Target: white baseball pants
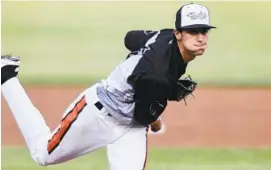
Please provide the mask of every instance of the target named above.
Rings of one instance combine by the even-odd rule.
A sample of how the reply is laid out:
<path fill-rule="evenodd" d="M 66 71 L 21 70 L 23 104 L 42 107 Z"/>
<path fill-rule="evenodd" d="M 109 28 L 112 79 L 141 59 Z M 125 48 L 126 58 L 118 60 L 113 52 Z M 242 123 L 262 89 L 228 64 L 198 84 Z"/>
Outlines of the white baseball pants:
<path fill-rule="evenodd" d="M 35 162 L 43 166 L 62 163 L 83 155 L 102 147 L 106 147 L 109 165 L 111 170 L 141 170 L 145 167 L 147 151 L 147 128 L 134 123 L 127 125 L 120 124 L 110 116 L 108 112 L 103 108 L 99 110 L 95 104 L 98 100 L 96 93 L 96 85 L 92 86 L 81 93 L 71 104 L 67 109 L 64 114 L 60 124 L 56 129 L 51 132 L 42 115 L 36 107 L 34 106 L 17 78 L 13 78 L 2 85 L 2 93 L 8 104 L 22 134 L 26 142 L 32 157 Z"/>

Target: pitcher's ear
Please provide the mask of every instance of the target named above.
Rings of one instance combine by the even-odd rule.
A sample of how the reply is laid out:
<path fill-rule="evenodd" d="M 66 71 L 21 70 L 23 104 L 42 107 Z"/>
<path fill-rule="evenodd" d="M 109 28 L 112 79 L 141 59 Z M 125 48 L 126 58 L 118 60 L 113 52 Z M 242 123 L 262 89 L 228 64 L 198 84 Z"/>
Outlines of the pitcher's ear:
<path fill-rule="evenodd" d="M 178 41 L 182 39 L 182 32 L 178 30 L 174 30 L 174 34 L 176 38 Z"/>

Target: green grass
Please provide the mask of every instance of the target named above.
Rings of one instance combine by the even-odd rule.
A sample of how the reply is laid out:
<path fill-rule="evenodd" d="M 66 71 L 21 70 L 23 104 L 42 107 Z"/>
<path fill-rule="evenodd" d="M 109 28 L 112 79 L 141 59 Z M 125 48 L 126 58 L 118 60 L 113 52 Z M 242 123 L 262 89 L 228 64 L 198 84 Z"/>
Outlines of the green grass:
<path fill-rule="evenodd" d="M 125 59 L 128 51 L 124 48 L 123 39 L 127 31 L 134 29 L 157 29 L 174 27 L 175 12 L 184 3 L 178 2 L 66 2 L 15 2 L 3 1 L 2 6 L 2 54 L 9 53 L 22 56 L 21 78 L 24 83 L 84 83 L 106 77 L 115 66 Z M 205 55 L 192 62 L 186 71 L 198 81 L 205 84 L 263 85 L 271 87 L 271 80 L 266 79 L 271 76 L 271 50 L 270 45 L 271 34 L 267 34 L 271 29 L 270 16 L 270 8 L 271 2 L 201 2 L 209 7 L 211 12 L 211 23 L 219 28 L 211 32 L 210 36 L 209 47 Z"/>
<path fill-rule="evenodd" d="M 210 148 L 200 149 L 185 148 L 181 149 L 151 149 L 149 153 L 148 162 L 148 170 L 177 170 L 181 169 L 188 170 L 267 170 L 271 169 L 271 149 L 220 149 Z M 2 170 L 38 170 L 43 168 L 36 165 L 31 159 L 26 149 L 18 148 L 4 147 L 2 150 Z M 74 169 L 87 170 L 104 170 L 108 169 L 105 151 L 102 149 L 66 163 L 54 166 L 49 166 L 49 168 L 57 170 L 70 170 Z"/>

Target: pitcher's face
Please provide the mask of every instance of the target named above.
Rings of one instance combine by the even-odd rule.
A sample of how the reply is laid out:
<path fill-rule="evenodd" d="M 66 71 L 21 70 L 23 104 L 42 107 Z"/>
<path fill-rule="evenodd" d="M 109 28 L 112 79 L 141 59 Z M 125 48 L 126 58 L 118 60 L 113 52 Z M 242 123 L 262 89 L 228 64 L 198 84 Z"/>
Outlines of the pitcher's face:
<path fill-rule="evenodd" d="M 203 55 L 207 47 L 208 35 L 209 29 L 205 28 L 195 28 L 197 29 L 193 29 L 183 30 L 182 33 L 182 42 L 184 47 L 187 52 L 196 57 L 197 56 Z"/>

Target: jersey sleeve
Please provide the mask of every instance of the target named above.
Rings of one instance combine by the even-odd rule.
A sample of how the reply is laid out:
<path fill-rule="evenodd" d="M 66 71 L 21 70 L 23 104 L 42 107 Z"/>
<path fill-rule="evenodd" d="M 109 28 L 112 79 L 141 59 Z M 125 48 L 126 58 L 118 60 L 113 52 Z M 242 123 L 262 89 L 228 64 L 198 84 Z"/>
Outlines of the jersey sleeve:
<path fill-rule="evenodd" d="M 168 74 L 168 72 L 170 65 L 170 57 L 168 54 L 170 49 L 169 46 L 169 38 L 160 39 L 164 36 L 159 33 L 158 33 L 146 42 L 148 46 L 143 50 L 141 50 L 143 57 L 139 61 L 133 72 L 128 79 L 128 81 L 135 89 L 136 94 L 136 98 L 142 101 L 148 102 L 152 102 L 158 100 L 163 100 L 171 98 L 171 94 L 174 94 L 175 89 L 174 84 L 175 79 Z"/>
<path fill-rule="evenodd" d="M 132 30 L 128 32 L 127 33 L 124 39 L 124 43 L 126 48 L 131 51 L 137 51 L 144 47 L 147 41 L 159 31 L 142 30 Z"/>
<path fill-rule="evenodd" d="M 136 81 L 136 87 L 135 85 L 136 95 L 137 95 L 136 98 L 146 102 L 149 103 L 151 103 L 155 101 L 166 100 L 167 100 L 171 97 L 175 90 L 175 86 L 172 85 L 172 80 L 171 82 L 170 77 L 164 76 L 158 76 L 154 74 L 144 74 L 146 75 L 141 75 Z"/>

